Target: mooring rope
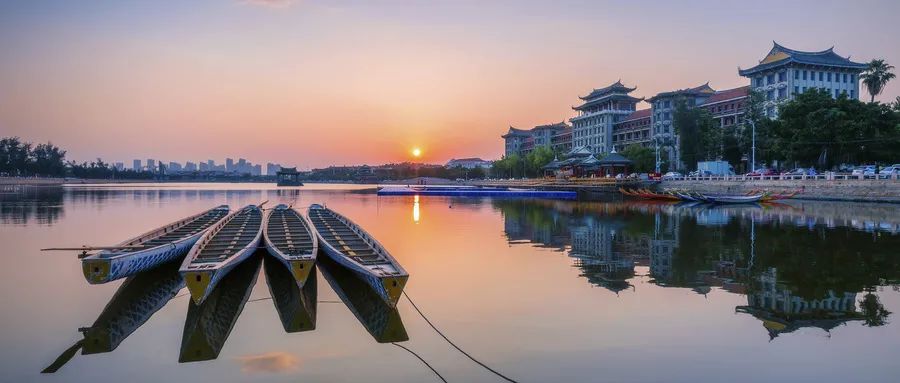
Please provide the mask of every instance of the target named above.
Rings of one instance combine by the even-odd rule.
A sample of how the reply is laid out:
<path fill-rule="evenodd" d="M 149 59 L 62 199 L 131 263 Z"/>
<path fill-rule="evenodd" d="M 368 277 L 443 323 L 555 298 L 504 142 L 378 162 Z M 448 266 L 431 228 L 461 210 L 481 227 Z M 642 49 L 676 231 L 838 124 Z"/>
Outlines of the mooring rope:
<path fill-rule="evenodd" d="M 454 343 L 437 328 L 424 314 L 404 290 L 403 294 L 413 307 L 419 314 L 429 325 L 429 326 L 454 348 L 474 362 L 491 372 L 505 380 L 514 383 L 518 383 L 517 381 L 510 378 L 493 369 L 475 358 L 463 350 Z"/>
<path fill-rule="evenodd" d="M 390 343 L 405 350 L 413 355 L 417 358 L 432 371 L 439 379 L 445 383 L 447 383 L 447 380 L 423 358 L 415 352 L 408 348 L 395 342 Z"/>

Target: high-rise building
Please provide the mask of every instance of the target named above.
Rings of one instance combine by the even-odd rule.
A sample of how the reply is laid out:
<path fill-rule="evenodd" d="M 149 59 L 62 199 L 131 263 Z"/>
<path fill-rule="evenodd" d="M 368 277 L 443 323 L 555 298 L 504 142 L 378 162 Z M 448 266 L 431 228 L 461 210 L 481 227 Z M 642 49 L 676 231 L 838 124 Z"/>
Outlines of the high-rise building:
<path fill-rule="evenodd" d="M 226 161 L 226 165 L 225 170 L 228 172 L 233 172 L 235 171 L 234 160 L 231 158 L 227 158 Z"/>
<path fill-rule="evenodd" d="M 266 168 L 266 175 L 273 176 L 282 168 L 281 165 L 273 163 L 267 163 Z"/>
<path fill-rule="evenodd" d="M 156 161 L 152 159 L 147 159 L 146 163 L 147 171 L 154 172 L 156 172 L 157 171 L 156 166 Z"/>
<path fill-rule="evenodd" d="M 183 171 L 183 168 L 179 163 L 175 162 L 169 162 L 168 166 L 168 170 L 170 173 L 174 173 Z"/>
<path fill-rule="evenodd" d="M 194 172 L 198 170 L 197 165 L 194 163 L 190 161 L 187 161 L 184 167 L 184 171 L 190 172 Z"/>
<path fill-rule="evenodd" d="M 122 162 L 116 162 L 114 168 L 120 171 L 124 170 L 124 163 Z"/>
<path fill-rule="evenodd" d="M 133 165 L 132 170 L 136 171 L 140 171 L 142 170 L 142 166 L 141 161 L 142 160 L 136 159 L 133 160 Z"/>
<path fill-rule="evenodd" d="M 859 73 L 866 69 L 866 64 L 854 62 L 835 53 L 832 48 L 816 52 L 809 52 L 790 49 L 773 42 L 773 46 L 768 53 L 757 65 L 747 69 L 739 69 L 739 74 L 749 79 L 751 88 L 764 95 L 766 115 L 776 119 L 779 105 L 810 89 L 821 89 L 836 98 L 843 94 L 852 99 L 859 99 Z"/>

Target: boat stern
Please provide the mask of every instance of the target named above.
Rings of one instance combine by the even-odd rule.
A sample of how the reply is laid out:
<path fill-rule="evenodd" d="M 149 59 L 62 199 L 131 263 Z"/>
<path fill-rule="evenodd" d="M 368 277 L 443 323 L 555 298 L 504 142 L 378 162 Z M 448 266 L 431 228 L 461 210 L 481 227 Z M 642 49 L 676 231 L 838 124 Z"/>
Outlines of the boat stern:
<path fill-rule="evenodd" d="M 387 302 L 390 306 L 395 307 L 401 296 L 409 275 L 403 275 L 401 276 L 392 276 L 381 278 L 381 283 L 386 295 Z"/>
<path fill-rule="evenodd" d="M 90 284 L 101 284 L 110 281 L 110 275 L 111 265 L 109 259 L 95 258 L 87 258 L 82 260 L 82 267 L 84 276 Z"/>
<path fill-rule="evenodd" d="M 91 354 L 104 353 L 112 351 L 114 348 L 111 336 L 108 329 L 100 328 L 88 328 L 83 331 L 84 340 L 82 343 L 82 353 L 86 355 Z"/>
<path fill-rule="evenodd" d="M 315 264 L 315 259 L 304 259 L 302 260 L 293 260 L 289 261 L 290 266 L 290 270 L 293 276 L 299 287 L 303 287 L 309 277 L 310 273 L 313 269 Z"/>
<path fill-rule="evenodd" d="M 183 272 L 182 275 L 186 283 L 188 289 L 195 304 L 199 305 L 204 301 L 209 294 L 209 288 L 211 284 L 211 281 L 214 275 L 212 271 L 206 270 L 201 271 L 191 271 Z"/>

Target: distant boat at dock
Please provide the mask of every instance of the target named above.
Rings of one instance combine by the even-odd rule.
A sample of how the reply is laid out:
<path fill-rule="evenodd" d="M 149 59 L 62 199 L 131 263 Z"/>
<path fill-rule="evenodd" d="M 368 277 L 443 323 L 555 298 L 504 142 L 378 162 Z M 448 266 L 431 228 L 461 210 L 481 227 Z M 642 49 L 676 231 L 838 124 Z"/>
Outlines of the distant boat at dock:
<path fill-rule="evenodd" d="M 212 228 L 193 246 L 182 264 L 180 271 L 185 280 L 193 300 L 197 304 L 202 303 L 224 276 L 242 261 L 254 253 L 261 239 L 263 230 L 263 212 L 260 206 L 254 205 L 248 205 L 242 209 L 230 214 Z"/>
<path fill-rule="evenodd" d="M 342 215 L 321 205 L 314 204 L 309 207 L 309 217 L 319 237 L 319 244 L 327 255 L 337 263 L 352 271 L 376 291 L 381 298 L 391 307 L 395 306 L 401 295 L 409 276 L 399 263 L 394 259 L 382 245 L 358 225 Z"/>
<path fill-rule="evenodd" d="M 577 192 L 573 191 L 547 190 L 538 190 L 521 188 L 501 187 L 487 187 L 456 185 L 414 185 L 412 186 L 384 186 L 378 189 L 377 195 L 382 196 L 429 195 L 436 196 L 449 196 L 482 197 L 486 196 L 495 197 L 522 197 L 539 198 L 562 199 L 577 199 Z"/>

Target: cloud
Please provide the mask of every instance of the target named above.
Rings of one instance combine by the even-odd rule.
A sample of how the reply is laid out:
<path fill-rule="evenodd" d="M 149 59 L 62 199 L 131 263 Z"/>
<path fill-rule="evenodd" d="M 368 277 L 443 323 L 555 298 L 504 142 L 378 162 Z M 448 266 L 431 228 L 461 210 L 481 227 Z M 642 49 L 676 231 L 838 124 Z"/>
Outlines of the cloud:
<path fill-rule="evenodd" d="M 239 0 L 240 3 L 244 4 L 274 8 L 287 8 L 293 5 L 298 1 L 294 0 Z"/>
<path fill-rule="evenodd" d="M 295 355 L 285 352 L 270 352 L 257 355 L 240 356 L 236 358 L 241 364 L 241 371 L 247 373 L 282 373 L 297 370 L 300 365 L 300 359 Z"/>

